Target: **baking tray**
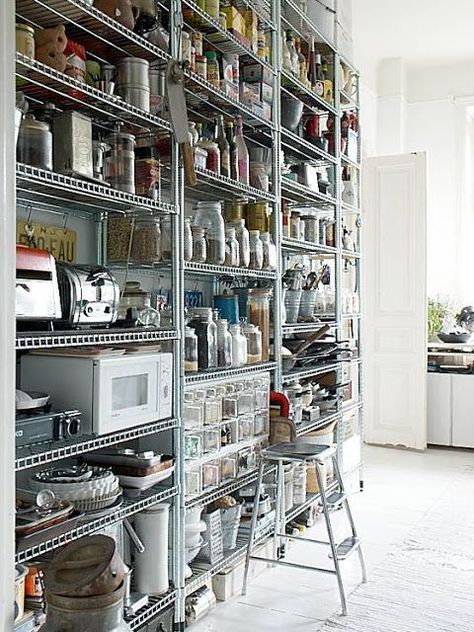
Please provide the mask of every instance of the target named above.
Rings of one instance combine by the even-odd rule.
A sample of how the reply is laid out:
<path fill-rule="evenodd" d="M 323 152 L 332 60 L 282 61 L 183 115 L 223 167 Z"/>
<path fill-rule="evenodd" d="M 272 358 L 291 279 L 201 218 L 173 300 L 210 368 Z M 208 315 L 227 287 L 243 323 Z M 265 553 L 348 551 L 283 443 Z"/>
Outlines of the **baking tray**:
<path fill-rule="evenodd" d="M 84 515 L 78 511 L 74 511 L 68 519 L 58 524 L 56 524 L 28 536 L 22 537 L 17 539 L 16 544 L 17 552 L 19 552 L 55 538 L 73 529 L 77 526 L 78 520 Z"/>

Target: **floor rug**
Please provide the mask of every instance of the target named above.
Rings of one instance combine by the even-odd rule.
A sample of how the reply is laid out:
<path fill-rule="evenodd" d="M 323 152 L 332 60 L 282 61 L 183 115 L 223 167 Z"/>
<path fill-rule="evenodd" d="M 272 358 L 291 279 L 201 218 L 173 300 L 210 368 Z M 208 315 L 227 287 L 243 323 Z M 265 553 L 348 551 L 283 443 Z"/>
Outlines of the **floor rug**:
<path fill-rule="evenodd" d="M 397 544 L 380 565 L 370 573 L 368 584 L 360 585 L 348 598 L 348 617 L 334 615 L 319 629 L 323 632 L 474 632 L 474 468 L 467 468 L 459 476 L 454 486 L 450 485 L 403 541 Z"/>

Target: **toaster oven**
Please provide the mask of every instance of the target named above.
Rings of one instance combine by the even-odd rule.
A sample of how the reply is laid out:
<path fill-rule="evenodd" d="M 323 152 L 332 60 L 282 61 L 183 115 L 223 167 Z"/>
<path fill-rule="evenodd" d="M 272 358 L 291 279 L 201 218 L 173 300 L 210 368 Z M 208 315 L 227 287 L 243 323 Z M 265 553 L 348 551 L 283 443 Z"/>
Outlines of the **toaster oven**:
<path fill-rule="evenodd" d="M 68 356 L 59 354 L 40 352 L 34 352 L 21 357 L 21 384 L 24 389 L 46 392 L 51 395 L 56 405 L 65 409 L 75 408 L 82 412 L 82 421 L 81 428 L 84 433 L 100 435 L 116 432 L 166 418 L 172 415 L 172 380 L 173 358 L 172 353 L 127 354 L 116 356 Z"/>
<path fill-rule="evenodd" d="M 46 251 L 37 249 L 31 249 L 25 246 L 16 246 L 16 316 L 18 320 L 31 321 L 49 321 L 61 318 L 61 308 L 55 258 Z"/>

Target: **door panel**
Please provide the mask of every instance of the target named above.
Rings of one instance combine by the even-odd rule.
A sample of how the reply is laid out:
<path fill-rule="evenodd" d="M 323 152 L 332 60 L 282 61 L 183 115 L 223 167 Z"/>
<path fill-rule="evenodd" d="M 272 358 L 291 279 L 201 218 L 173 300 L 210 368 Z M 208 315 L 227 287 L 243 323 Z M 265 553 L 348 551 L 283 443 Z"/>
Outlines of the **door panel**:
<path fill-rule="evenodd" d="M 452 445 L 452 434 L 451 430 L 452 420 L 452 386 L 451 375 L 439 373 L 428 373 L 428 388 L 427 405 L 428 433 L 427 440 L 429 444 L 448 446 Z"/>
<path fill-rule="evenodd" d="M 452 446 L 474 448 L 474 377 L 469 375 L 452 375 L 452 398 L 453 402 L 452 415 Z"/>
<path fill-rule="evenodd" d="M 363 165 L 363 202 L 364 219 L 363 244 L 364 256 L 363 265 L 364 367 L 365 440 L 372 443 L 396 445 L 419 449 L 426 448 L 426 167 L 424 154 L 408 154 L 367 159 Z"/>

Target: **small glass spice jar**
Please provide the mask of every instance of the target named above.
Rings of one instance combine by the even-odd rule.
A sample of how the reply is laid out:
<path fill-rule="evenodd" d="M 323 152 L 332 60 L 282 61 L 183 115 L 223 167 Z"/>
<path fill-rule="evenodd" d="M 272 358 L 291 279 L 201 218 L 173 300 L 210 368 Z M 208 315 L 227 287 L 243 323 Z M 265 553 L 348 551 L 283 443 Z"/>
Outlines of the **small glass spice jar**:
<path fill-rule="evenodd" d="M 252 269 L 261 270 L 263 266 L 263 245 L 260 236 L 260 230 L 249 230 L 250 242 L 250 260 L 249 267 Z"/>
<path fill-rule="evenodd" d="M 252 364 L 257 363 L 262 361 L 262 334 L 259 327 L 247 322 L 242 328 L 243 333 L 247 339 L 247 363 Z"/>
<path fill-rule="evenodd" d="M 239 266 L 241 267 L 248 268 L 250 263 L 250 243 L 249 232 L 245 226 L 245 220 L 243 219 L 233 220 L 230 224 L 229 222 L 229 227 L 232 226 L 235 230 L 235 234 L 238 242 L 239 248 Z"/>
<path fill-rule="evenodd" d="M 163 217 L 161 220 L 161 252 L 163 261 L 171 261 L 172 235 L 172 228 L 171 217 Z"/>
<path fill-rule="evenodd" d="M 239 266 L 239 243 L 236 237 L 236 232 L 234 227 L 226 226 L 225 231 L 225 237 L 226 241 L 225 248 L 225 260 L 224 265 L 228 266 L 237 267 Z"/>
<path fill-rule="evenodd" d="M 263 249 L 263 269 L 267 270 L 272 271 L 276 269 L 277 262 L 277 258 L 276 247 L 272 240 L 270 233 L 266 232 L 261 232 L 261 238 Z"/>
<path fill-rule="evenodd" d="M 185 359 L 184 364 L 185 372 L 198 372 L 198 339 L 193 328 L 187 327 L 185 329 Z"/>
<path fill-rule="evenodd" d="M 205 235 L 205 229 L 199 226 L 193 225 L 191 227 L 193 244 L 192 253 L 192 261 L 198 263 L 205 263 L 207 258 L 207 245 Z"/>

